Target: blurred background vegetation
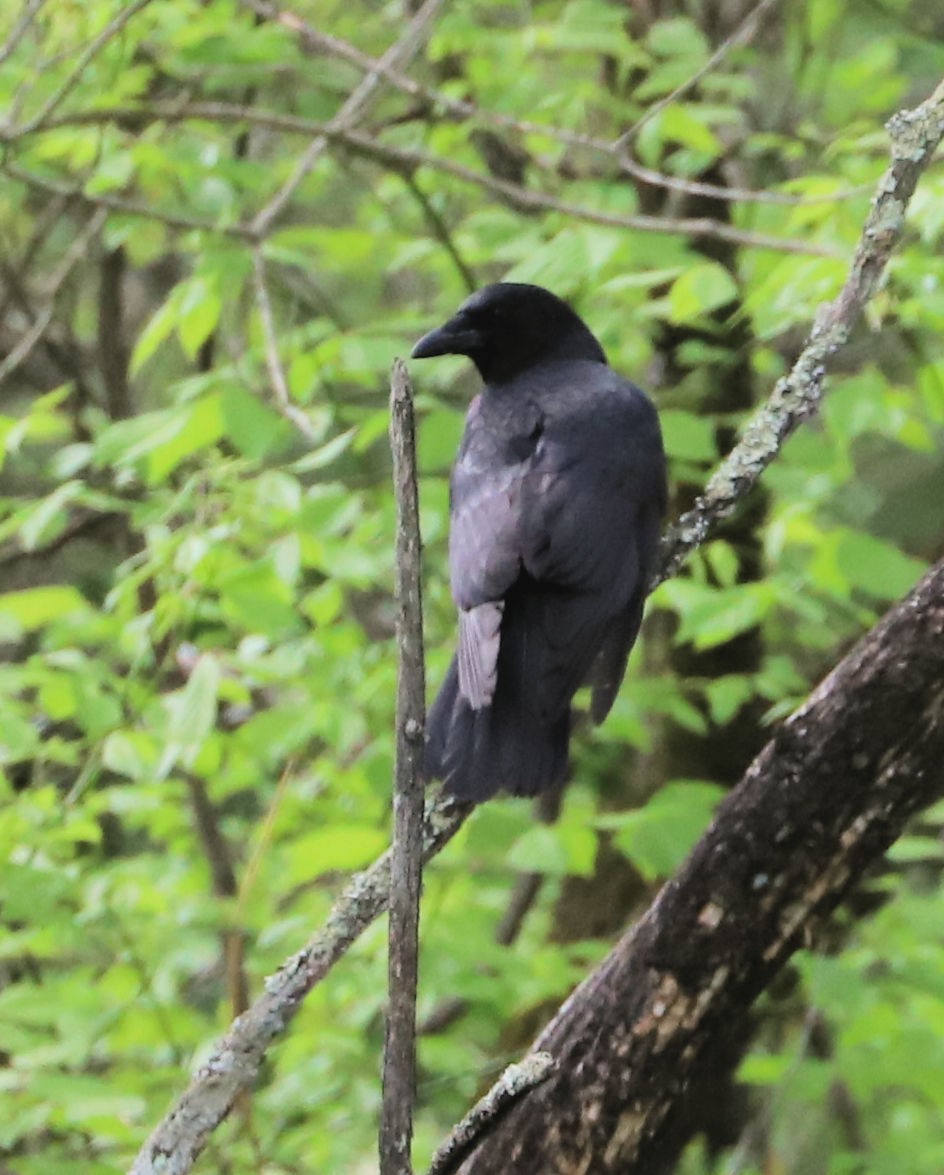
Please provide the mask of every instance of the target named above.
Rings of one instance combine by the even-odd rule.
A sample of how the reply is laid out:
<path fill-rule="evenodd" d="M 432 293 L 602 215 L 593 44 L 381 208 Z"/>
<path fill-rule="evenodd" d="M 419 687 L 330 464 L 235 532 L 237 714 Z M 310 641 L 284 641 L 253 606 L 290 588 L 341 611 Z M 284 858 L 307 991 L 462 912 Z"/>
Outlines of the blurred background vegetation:
<path fill-rule="evenodd" d="M 649 388 L 662 412 L 677 511 L 689 502 L 748 412 L 790 362 L 820 303 L 838 291 L 886 155 L 885 119 L 926 96 L 944 73 L 944 12 L 935 0 L 547 0 L 238 2 L 234 0 L 6 0 L 0 7 L 0 645 L 0 1156 L 16 1175 L 120 1171 L 229 1020 L 324 918 L 342 881 L 386 846 L 390 816 L 395 651 L 392 636 L 393 510 L 386 439 L 388 366 L 475 287 L 500 277 L 539 282 L 571 300 L 601 338 L 615 367 Z M 910 209 L 908 242 L 831 379 L 821 415 L 794 437 L 743 511 L 652 598 L 646 634 L 609 722 L 577 735 L 573 779 L 558 820 L 536 820 L 527 802 L 502 799 L 481 809 L 427 873 L 423 910 L 418 1154 L 421 1159 L 670 875 L 771 727 L 944 549 L 944 171 L 926 173 Z M 929 1174 L 944 1170 L 944 905 L 939 888 L 944 810 L 929 813 L 753 1012 L 748 1056 L 691 1109 L 694 1135 L 681 1164 L 685 1175 Z M 384 928 L 376 925 L 309 999 L 250 1102 L 219 1131 L 199 1170 L 276 1173 L 373 1171 L 385 978 Z M 475 378 L 462 360 L 417 370 L 430 688 L 444 673 L 455 623 L 446 580 L 447 474 Z"/>

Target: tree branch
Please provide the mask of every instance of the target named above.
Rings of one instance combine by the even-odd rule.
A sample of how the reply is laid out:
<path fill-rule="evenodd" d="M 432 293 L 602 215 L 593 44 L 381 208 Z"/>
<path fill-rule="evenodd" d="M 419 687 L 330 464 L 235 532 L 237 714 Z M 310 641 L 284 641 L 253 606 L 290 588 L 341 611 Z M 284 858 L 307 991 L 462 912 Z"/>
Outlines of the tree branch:
<path fill-rule="evenodd" d="M 0 385 L 22 365 L 42 338 L 54 316 L 57 296 L 75 267 L 83 258 L 92 241 L 104 225 L 107 215 L 104 209 L 98 208 L 92 215 L 66 251 L 59 265 L 49 279 L 46 294 L 46 305 L 37 314 L 31 326 L 24 334 L 17 345 L 0 361 Z"/>
<path fill-rule="evenodd" d="M 126 256 L 124 248 L 120 246 L 113 249 L 105 249 L 101 258 L 98 303 L 97 347 L 106 407 L 110 419 L 114 421 L 126 419 L 133 414 L 129 385 L 128 360 L 129 356 L 125 327 L 125 307 L 123 286 L 126 268 Z"/>
<path fill-rule="evenodd" d="M 311 441 L 317 440 L 316 431 L 304 411 L 293 402 L 279 351 L 275 320 L 265 272 L 265 260 L 262 254 L 261 247 L 257 245 L 252 248 L 254 286 L 256 302 L 262 327 L 266 364 L 277 410 L 296 427 L 305 438 Z"/>
<path fill-rule="evenodd" d="M 907 820 L 942 792 L 944 778 L 944 560 L 864 638 L 777 732 L 718 810 L 714 822 L 675 878 L 664 887 L 649 911 L 567 1001 L 533 1047 L 555 1057 L 558 1068 L 544 1087 L 515 1108 L 460 1170 L 466 1175 L 515 1170 L 516 1175 L 563 1175 L 585 1170 L 637 1175 L 665 1169 L 681 1140 L 673 1122 L 685 1088 L 716 1071 L 718 1058 L 748 1008 L 820 918 L 835 907 L 867 866 L 899 836 Z"/>
<path fill-rule="evenodd" d="M 389 850 L 366 870 L 351 879 L 337 899 L 325 925 L 266 982 L 264 993 L 232 1025 L 175 1105 L 141 1149 L 130 1170 L 130 1175 L 183 1175 L 191 1169 L 213 1130 L 228 1115 L 241 1091 L 252 1087 L 269 1046 L 288 1029 L 304 998 L 376 918 L 386 911 L 390 892 L 390 855 Z M 423 863 L 439 852 L 459 828 L 472 808 L 441 798 L 427 809 L 423 830 Z"/>
<path fill-rule="evenodd" d="M 434 237 L 440 241 L 453 264 L 468 295 L 473 293 L 478 286 L 478 282 L 473 272 L 462 256 L 444 219 L 418 183 L 411 169 L 402 173 L 404 182 L 417 203 Z"/>
<path fill-rule="evenodd" d="M 424 793 L 422 765 L 425 718 L 425 675 L 422 622 L 421 549 L 412 390 L 404 362 L 395 360 L 392 373 L 390 401 L 391 416 L 390 433 L 397 514 L 396 575 L 398 669 L 393 841 L 391 851 L 391 885 L 389 919 L 388 998 L 383 1073 L 383 1102 L 379 1143 L 380 1175 L 412 1175 L 411 1154 L 415 1092 L 415 1051 L 419 913 L 421 888 Z"/>
<path fill-rule="evenodd" d="M 0 65 L 4 64 L 15 51 L 22 39 L 29 30 L 40 10 L 47 0 L 27 0 L 16 23 L 11 30 L 7 40 L 0 49 Z"/>
<path fill-rule="evenodd" d="M 492 1130 L 500 1118 L 513 1104 L 552 1076 L 555 1068 L 555 1062 L 549 1053 L 536 1052 L 531 1054 L 521 1062 L 510 1065 L 504 1070 L 499 1080 L 460 1122 L 435 1153 L 427 1175 L 450 1175 L 475 1145 Z"/>
<path fill-rule="evenodd" d="M 613 213 L 564 200 L 551 193 L 519 184 L 420 149 L 394 146 L 366 131 L 332 121 L 321 123 L 290 114 L 220 102 L 206 102 L 189 104 L 153 103 L 148 106 L 88 111 L 48 124 L 58 126 L 120 121 L 177 122 L 193 119 L 263 126 L 286 133 L 314 136 L 314 143 L 330 143 L 404 176 L 425 167 L 446 174 L 459 182 L 478 187 L 520 211 L 557 212 L 583 222 L 636 231 L 722 240 L 747 247 L 808 256 L 838 256 L 837 250 L 801 239 L 794 240 L 755 232 L 707 217 L 675 217 Z M 108 194 L 94 195 L 6 163 L 2 168 L 14 178 L 49 191 L 126 214 L 152 217 L 173 228 L 196 229 L 258 243 L 273 224 L 270 220 L 219 224 L 147 206 L 126 197 Z M 0 143 L 16 141 L 24 132 L 15 127 L 0 130 Z M 623 167 L 630 174 L 639 175 L 638 164 Z"/>
<path fill-rule="evenodd" d="M 613 145 L 613 149 L 619 154 L 625 150 L 641 129 L 666 108 L 691 91 L 706 76 L 719 65 L 733 48 L 749 42 L 755 32 L 760 19 L 777 4 L 780 0 L 759 0 L 734 30 L 721 43 L 710 56 L 704 65 L 668 94 L 647 108 L 645 114 L 623 133 Z"/>
<path fill-rule="evenodd" d="M 101 30 L 80 55 L 73 68 L 61 84 L 46 101 L 38 113 L 22 128 L 25 133 L 31 133 L 43 128 L 46 123 L 79 82 L 89 65 L 108 43 L 116 37 L 130 20 L 153 0 L 133 0 L 127 6 L 122 8 Z"/>
<path fill-rule="evenodd" d="M 664 540 L 654 584 L 677 573 L 684 559 L 704 541 L 715 522 L 727 515 L 747 492 L 796 426 L 817 408 L 822 391 L 823 359 L 841 346 L 860 308 L 871 295 L 892 248 L 900 236 L 902 218 L 916 183 L 944 133 L 944 84 L 917 110 L 900 112 L 889 124 L 893 139 L 893 164 L 880 185 L 846 285 L 858 291 L 854 300 L 841 296 L 820 319 L 809 343 L 791 373 L 777 384 L 770 399 L 751 424 L 742 439 L 709 482 L 706 493 Z M 267 983 L 265 993 L 232 1026 L 176 1104 L 145 1145 L 131 1170 L 134 1175 L 185 1175 L 214 1128 L 229 1112 L 240 1090 L 252 1085 L 268 1048 L 285 1031 L 304 997 L 388 904 L 390 877 L 389 852 L 347 884 L 324 928 Z M 439 851 L 457 831 L 471 809 L 440 797 L 428 805 L 424 825 L 424 863 Z M 875 235 L 881 223 L 892 236 Z"/>
<path fill-rule="evenodd" d="M 892 163 L 880 180 L 844 286 L 834 301 L 821 307 L 809 338 L 789 373 L 778 381 L 769 399 L 750 421 L 736 447 L 711 478 L 695 505 L 671 528 L 663 540 L 660 565 L 652 586 L 675 574 L 688 554 L 703 542 L 709 528 L 728 515 L 749 492 L 799 424 L 818 410 L 828 360 L 845 344 L 864 307 L 877 289 L 891 255 L 902 237 L 906 211 L 920 175 L 927 168 L 944 135 L 944 81 L 925 102 L 913 110 L 899 112 L 886 124 L 891 138 Z"/>
<path fill-rule="evenodd" d="M 350 130 L 365 109 L 383 80 L 382 66 L 399 67 L 411 58 L 425 42 L 431 27 L 445 0 L 426 0 L 413 17 L 403 35 L 384 55 L 378 63 L 378 68 L 367 73 L 323 131 L 319 131 L 296 165 L 290 177 L 252 221 L 251 229 L 258 239 L 265 237 L 277 218 L 318 159 L 330 141 L 330 133 Z"/>
<path fill-rule="evenodd" d="M 411 98 L 434 116 L 440 113 L 456 121 L 471 121 L 532 136 L 538 136 L 571 147 L 608 157 L 617 168 L 651 184 L 704 195 L 731 202 L 760 203 L 802 206 L 843 199 L 860 194 L 869 188 L 844 189 L 827 195 L 802 196 L 763 189 L 757 190 L 705 184 L 643 168 L 629 157 L 621 138 L 616 143 L 592 135 L 483 108 L 474 102 L 421 83 L 363 52 L 350 42 L 315 27 L 293 12 L 261 0 L 244 0 L 250 9 L 295 33 L 302 48 L 309 53 L 333 56 L 365 72 L 377 72 L 394 88 Z M 674 101 L 716 66 L 742 34 L 754 31 L 742 25 L 721 47 L 723 51 L 673 92 L 669 99 Z M 624 134 L 623 139 L 632 139 L 648 117 L 648 113 Z M 745 19 L 748 24 L 763 14 L 758 8 Z"/>

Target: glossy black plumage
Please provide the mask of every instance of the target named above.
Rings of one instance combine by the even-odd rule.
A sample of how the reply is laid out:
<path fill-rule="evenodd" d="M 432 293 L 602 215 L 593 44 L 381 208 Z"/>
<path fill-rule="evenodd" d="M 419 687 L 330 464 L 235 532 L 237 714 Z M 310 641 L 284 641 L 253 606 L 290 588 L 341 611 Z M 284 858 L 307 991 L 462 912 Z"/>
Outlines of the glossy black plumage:
<path fill-rule="evenodd" d="M 665 504 L 665 461 L 655 409 L 641 390 L 608 367 L 600 344 L 570 307 L 547 291 L 527 284 L 497 283 L 474 294 L 445 325 L 420 339 L 412 354 L 418 359 L 451 352 L 470 356 L 485 382 L 470 408 L 451 483 L 450 569 L 452 593 L 459 611 L 458 650 L 428 717 L 426 770 L 457 797 L 479 803 L 501 789 L 527 796 L 562 783 L 566 774 L 572 697 L 581 684 L 592 684 L 591 714 L 598 723 L 609 713 L 639 628 Z"/>

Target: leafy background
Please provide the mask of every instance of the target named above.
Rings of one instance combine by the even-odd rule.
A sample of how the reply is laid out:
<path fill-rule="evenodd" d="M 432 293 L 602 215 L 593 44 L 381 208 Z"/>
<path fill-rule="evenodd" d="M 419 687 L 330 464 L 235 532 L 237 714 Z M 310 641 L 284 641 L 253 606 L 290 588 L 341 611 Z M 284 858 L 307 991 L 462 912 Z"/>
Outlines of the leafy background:
<path fill-rule="evenodd" d="M 882 122 L 900 106 L 922 100 L 944 72 L 944 22 L 933 0 L 823 0 L 763 6 L 753 26 L 743 3 L 480 0 L 439 6 L 427 38 L 411 37 L 409 3 L 67 2 L 1 8 L 0 459 L 0 788 L 0 1155 L 16 1174 L 122 1171 L 192 1068 L 265 977 L 323 921 L 344 878 L 376 857 L 389 836 L 395 655 L 392 637 L 393 514 L 386 443 L 388 365 L 475 286 L 504 276 L 543 283 L 570 299 L 603 340 L 613 365 L 651 388 L 662 414 L 679 510 L 691 498 L 749 408 L 788 364 L 819 303 L 837 293 L 887 151 Z M 791 440 L 754 501 L 652 598 L 645 638 L 608 724 L 576 737 L 574 779 L 556 824 L 508 798 L 483 807 L 428 872 L 423 902 L 418 1159 L 422 1159 L 678 864 L 771 725 L 941 553 L 944 494 L 944 175 L 924 176 L 911 208 L 909 239 L 831 381 L 821 415 Z M 681 1161 L 685 1175 L 938 1171 L 944 1168 L 944 911 L 939 890 L 943 809 L 928 814 L 755 1010 L 753 1046 Z M 310 998 L 251 1098 L 218 1133 L 200 1169 L 270 1173 L 373 1170 L 385 977 L 384 927 L 376 925 Z M 461 360 L 418 367 L 429 682 L 440 681 L 454 622 L 445 574 L 448 470 L 474 380 Z M 399 38 L 405 51 L 358 108 L 344 102 Z M 509 906 L 533 873 L 544 879 L 517 932 L 508 931 Z M 712 232 L 685 232 L 684 217 L 712 220 Z"/>

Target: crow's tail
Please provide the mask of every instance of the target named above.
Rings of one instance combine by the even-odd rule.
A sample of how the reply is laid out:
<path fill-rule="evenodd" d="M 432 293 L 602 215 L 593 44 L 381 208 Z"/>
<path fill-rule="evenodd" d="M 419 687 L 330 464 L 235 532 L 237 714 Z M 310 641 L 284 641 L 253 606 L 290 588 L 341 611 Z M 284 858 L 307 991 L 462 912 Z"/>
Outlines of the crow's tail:
<path fill-rule="evenodd" d="M 567 774 L 570 716 L 568 712 L 549 722 L 536 715 L 531 707 L 502 688 L 501 682 L 491 705 L 474 711 L 459 691 L 457 662 L 454 658 L 428 716 L 425 767 L 428 777 L 442 779 L 445 791 L 463 801 L 480 803 L 502 789 L 514 795 L 531 796 L 562 784 Z"/>

